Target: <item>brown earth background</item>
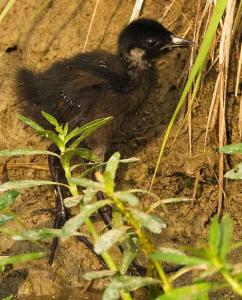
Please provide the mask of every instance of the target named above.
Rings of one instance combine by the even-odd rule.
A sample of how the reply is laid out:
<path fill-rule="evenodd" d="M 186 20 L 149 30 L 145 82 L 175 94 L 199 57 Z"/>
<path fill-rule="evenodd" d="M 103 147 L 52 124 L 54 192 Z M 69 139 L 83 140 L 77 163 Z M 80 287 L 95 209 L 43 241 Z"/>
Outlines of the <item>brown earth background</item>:
<path fill-rule="evenodd" d="M 0 26 L 0 51 L 2 55 L 0 59 L 0 148 L 31 147 L 44 150 L 50 144 L 19 121 L 18 116 L 21 112 L 21 105 L 18 101 L 14 87 L 14 75 L 18 67 L 26 66 L 36 70 L 43 70 L 59 59 L 71 57 L 82 50 L 95 4 L 93 0 L 55 0 L 33 19 L 31 18 L 41 4 L 41 0 L 17 0 Z M 151 236 L 157 244 L 182 249 L 191 246 L 199 246 L 207 237 L 210 218 L 216 213 L 218 193 L 218 184 L 216 178 L 218 163 L 217 128 L 209 133 L 207 146 L 204 153 L 204 142 L 207 119 L 212 96 L 216 70 L 207 73 L 205 88 L 196 100 L 192 115 L 192 154 L 190 156 L 188 134 L 186 128 L 182 130 L 171 150 L 166 152 L 159 169 L 153 190 L 161 198 L 187 197 L 191 198 L 196 187 L 196 200 L 192 203 L 182 203 L 167 205 L 169 213 L 165 214 L 160 208 L 156 212 L 165 220 L 167 227 L 160 236 Z M 176 106 L 187 73 L 190 49 L 177 49 L 163 57 L 157 62 L 159 78 L 143 112 L 128 126 L 136 128 L 130 137 L 119 136 L 113 149 L 119 150 L 123 156 L 137 156 L 141 161 L 120 170 L 118 182 L 121 189 L 136 188 L 148 189 L 151 181 L 164 131 Z M 90 251 L 73 239 L 61 243 L 53 267 L 49 267 L 45 259 L 8 268 L 4 273 L 0 273 L 0 297 L 12 294 L 18 299 L 98 299 L 104 286 L 104 281 L 95 282 L 87 294 L 80 296 L 86 283 L 81 276 L 87 271 L 100 269 L 100 264 Z M 115 51 L 117 35 L 130 18 L 135 0 L 102 0 L 98 7 L 86 51 L 98 48 Z M 38 211 L 54 207 L 54 190 L 49 187 L 40 187 L 23 191 L 12 209 L 22 217 L 28 226 L 34 228 L 51 227 L 53 223 L 53 214 Z M 177 0 L 162 22 L 166 26 L 177 35 L 183 36 L 189 26 L 192 26 L 186 37 L 192 38 L 192 30 L 196 15 L 197 1 Z M 14 157 L 8 160 L 8 175 L 10 180 L 27 179 L 51 179 L 48 171 L 35 169 L 30 165 L 47 165 L 47 157 Z M 226 201 L 225 209 L 234 220 L 234 241 L 242 240 L 241 225 L 241 206 L 242 186 L 239 181 L 228 181 L 226 185 Z M 231 68 L 229 80 L 229 95 L 226 119 L 229 142 L 240 142 L 238 127 L 239 102 L 233 95 L 235 62 Z M 0 255 L 13 255 L 36 250 L 36 247 L 26 242 L 14 241 L 5 236 L 0 235 Z M 159 20 L 172 0 L 146 0 L 141 15 Z M 211 299 L 240 299 L 230 292 L 226 291 L 211 295 Z M 227 166 L 232 167 L 242 159 L 239 155 L 230 158 Z M 241 254 L 238 250 L 230 259 L 234 262 L 241 262 Z M 147 209 L 153 200 L 143 197 L 142 206 Z M 3 52 L 10 45 L 17 45 L 17 51 Z M 169 144 L 171 146 L 179 121 L 175 126 Z M 25 163 L 28 167 L 18 167 L 15 163 Z M 183 284 L 188 283 L 190 278 L 185 278 Z M 5 1 L 1 1 L 0 8 L 4 7 Z M 2 167 L 6 159 L 0 159 Z"/>

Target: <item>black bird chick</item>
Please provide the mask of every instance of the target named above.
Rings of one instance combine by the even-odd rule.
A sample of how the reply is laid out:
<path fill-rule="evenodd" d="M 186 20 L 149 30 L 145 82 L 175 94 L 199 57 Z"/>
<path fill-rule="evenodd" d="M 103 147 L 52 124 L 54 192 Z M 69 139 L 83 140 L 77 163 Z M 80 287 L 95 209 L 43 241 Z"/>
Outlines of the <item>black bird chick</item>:
<path fill-rule="evenodd" d="M 44 110 L 55 116 L 62 122 L 68 122 L 72 126 L 80 126 L 95 119 L 109 116 L 113 116 L 113 121 L 101 128 L 87 140 L 87 145 L 103 159 L 112 138 L 119 135 L 147 99 L 155 79 L 154 64 L 153 60 L 157 58 L 166 50 L 174 47 L 189 46 L 192 42 L 177 37 L 156 21 L 149 19 L 139 19 L 126 26 L 119 36 L 118 45 L 118 53 L 114 55 L 100 50 L 77 55 L 69 59 L 56 62 L 46 71 L 42 73 L 34 73 L 26 69 L 20 70 L 17 75 L 18 89 L 20 97 L 38 105 Z"/>
<path fill-rule="evenodd" d="M 158 58 L 164 51 L 174 47 L 182 47 L 192 45 L 192 42 L 175 36 L 158 22 L 150 19 L 138 19 L 125 27 L 119 35 L 118 44 L 118 51 L 115 55 L 99 50 L 77 55 L 69 59 L 56 62 L 46 71 L 42 73 L 35 73 L 26 69 L 21 69 L 17 75 L 19 97 L 39 106 L 45 111 L 55 116 L 60 121 L 69 123 L 72 127 L 79 126 L 96 119 L 111 116 L 114 120 L 98 130 L 86 140 L 86 144 L 103 159 L 112 139 L 124 131 L 130 121 L 146 101 L 155 80 L 154 60 Z M 60 189 L 57 185 L 57 194 L 59 198 L 57 205 L 60 214 L 56 216 L 55 228 L 62 226 L 66 218 L 66 214 Z M 49 159 L 51 172 L 54 179 L 58 182 L 58 175 L 53 162 Z M 52 250 L 52 260 L 57 243 Z"/>

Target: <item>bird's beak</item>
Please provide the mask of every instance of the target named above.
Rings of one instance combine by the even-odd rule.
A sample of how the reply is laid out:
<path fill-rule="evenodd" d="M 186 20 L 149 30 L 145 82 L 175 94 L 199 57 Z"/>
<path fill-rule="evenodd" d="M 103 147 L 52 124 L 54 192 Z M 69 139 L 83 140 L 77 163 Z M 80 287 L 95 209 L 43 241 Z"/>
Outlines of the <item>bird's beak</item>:
<path fill-rule="evenodd" d="M 187 39 L 181 38 L 174 35 L 170 35 L 171 41 L 169 45 L 171 47 L 181 47 L 196 46 L 196 42 L 195 44 L 194 42 Z"/>
<path fill-rule="evenodd" d="M 176 36 L 172 34 L 170 36 L 170 41 L 167 45 L 163 46 L 160 50 L 173 48 L 177 47 L 181 47 L 198 46 L 194 42 L 187 39 L 181 38 Z"/>

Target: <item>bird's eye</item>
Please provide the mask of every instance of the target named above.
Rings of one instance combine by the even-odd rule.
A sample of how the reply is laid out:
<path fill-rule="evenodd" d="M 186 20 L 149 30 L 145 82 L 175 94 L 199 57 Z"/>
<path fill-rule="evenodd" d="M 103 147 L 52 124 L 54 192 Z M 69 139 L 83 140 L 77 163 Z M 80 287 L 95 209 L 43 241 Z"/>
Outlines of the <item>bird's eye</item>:
<path fill-rule="evenodd" d="M 156 45 L 156 40 L 152 39 L 148 39 L 146 42 L 149 47 L 152 47 Z"/>

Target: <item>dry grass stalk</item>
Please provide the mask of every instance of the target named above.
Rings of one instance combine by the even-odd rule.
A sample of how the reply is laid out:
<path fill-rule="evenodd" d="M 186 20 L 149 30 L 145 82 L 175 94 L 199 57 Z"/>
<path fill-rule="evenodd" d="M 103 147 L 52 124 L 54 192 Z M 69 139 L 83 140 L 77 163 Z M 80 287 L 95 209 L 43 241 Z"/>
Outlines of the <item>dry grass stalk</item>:
<path fill-rule="evenodd" d="M 228 0 L 226 9 L 226 13 L 223 26 L 222 31 L 219 49 L 219 72 L 220 76 L 218 92 L 219 98 L 219 128 L 218 132 L 219 136 L 219 147 L 222 147 L 226 142 L 226 126 L 225 119 L 226 97 L 228 77 L 228 72 L 230 57 L 230 53 L 231 39 L 233 24 L 235 13 L 236 0 Z M 219 172 L 218 177 L 219 181 L 218 202 L 218 208 L 217 213 L 219 217 L 222 215 L 223 205 L 227 206 L 226 200 L 224 204 L 223 194 L 224 177 L 224 157 L 223 153 L 219 153 Z"/>
<path fill-rule="evenodd" d="M 133 10 L 131 15 L 129 23 L 130 22 L 131 22 L 139 17 L 141 11 L 144 3 L 144 0 L 136 0 Z"/>
<path fill-rule="evenodd" d="M 172 0 L 172 1 L 165 9 L 164 13 L 160 19 L 159 17 L 159 22 L 162 22 L 165 18 L 176 1 L 177 0 Z"/>
<path fill-rule="evenodd" d="M 9 171 L 9 169 L 24 168 L 28 168 L 38 170 L 49 171 L 49 168 L 47 164 L 43 164 L 27 163 L 8 163 L 7 162 L 6 167 Z M 0 167 L 4 167 L 5 164 L 0 164 Z"/>
<path fill-rule="evenodd" d="M 201 25 L 201 19 L 199 25 L 199 17 L 201 9 L 201 0 L 198 1 L 196 17 L 194 27 L 193 41 L 195 41 L 197 45 L 197 43 L 198 43 L 200 27 Z M 189 142 L 189 149 L 190 157 L 192 157 L 192 116 L 191 109 L 189 109 L 188 114 L 188 124 Z M 196 53 L 197 52 L 195 47 L 192 47 L 190 58 L 189 72 L 191 72 L 191 69 L 194 62 L 194 60 Z M 192 94 L 193 93 L 189 92 L 188 97 L 188 107 L 190 107 L 192 102 Z"/>
<path fill-rule="evenodd" d="M 195 26 L 193 41 L 198 45 L 199 43 L 199 39 L 201 31 L 201 28 L 205 18 L 206 18 L 207 15 L 206 26 L 207 28 L 209 21 L 211 14 L 212 3 L 208 0 L 202 12 L 202 15 L 199 19 L 199 15 L 200 11 L 199 6 L 201 5 L 199 0 L 197 11 L 195 22 L 194 26 Z M 188 106 L 186 114 L 179 126 L 175 136 L 172 142 L 171 148 L 172 148 L 180 132 L 184 126 L 186 122 L 187 119 L 188 121 L 187 125 L 188 125 L 189 130 L 189 144 L 190 156 L 192 156 L 192 139 L 191 137 L 192 133 L 191 124 L 190 126 L 191 121 L 191 117 L 192 103 L 193 103 L 192 98 L 192 92 L 190 92 L 188 97 Z M 190 71 L 196 54 L 196 47 L 192 47 L 192 48 L 189 65 L 189 69 Z M 202 84 L 199 85 L 202 86 Z"/>
<path fill-rule="evenodd" d="M 98 7 L 100 1 L 98 0 L 96 0 L 95 6 L 93 12 L 90 22 L 88 29 L 88 30 L 84 44 L 82 51 L 84 53 L 86 49 L 86 48 L 89 38 L 91 31 L 95 16 L 97 11 L 97 7 Z"/>

